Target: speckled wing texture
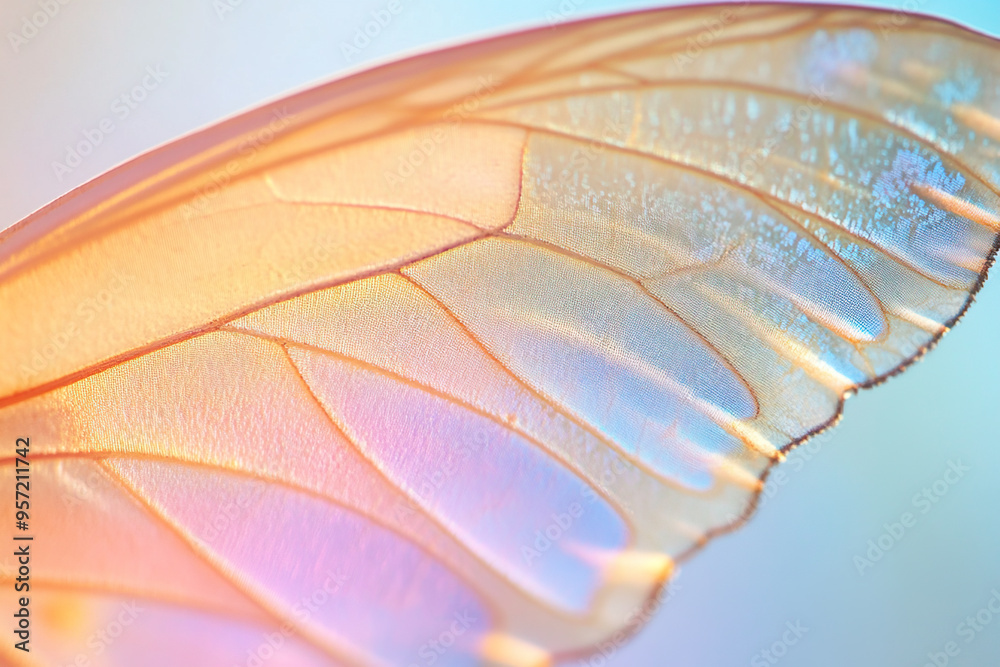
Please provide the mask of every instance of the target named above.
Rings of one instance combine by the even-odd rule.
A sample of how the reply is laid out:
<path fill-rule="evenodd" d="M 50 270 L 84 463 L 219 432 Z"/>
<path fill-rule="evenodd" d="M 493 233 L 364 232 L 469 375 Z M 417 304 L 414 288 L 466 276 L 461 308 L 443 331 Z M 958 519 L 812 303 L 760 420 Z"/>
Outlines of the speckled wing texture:
<path fill-rule="evenodd" d="M 997 41 L 933 19 L 865 10 L 784 5 L 727 5 L 642 12 L 545 28 L 415 57 L 308 90 L 154 150 L 70 193 L 11 229 L 0 239 L 0 419 L 3 489 L 14 488 L 14 437 L 31 438 L 34 636 L 30 655 L 3 646 L 16 665 L 163 665 L 545 665 L 614 650 L 647 619 L 676 562 L 748 515 L 768 470 L 787 449 L 836 420 L 846 395 L 886 378 L 919 357 L 958 319 L 985 278 L 1000 232 L 1000 52 Z M 6 548 L 0 562 L 5 590 L 18 569 Z"/>

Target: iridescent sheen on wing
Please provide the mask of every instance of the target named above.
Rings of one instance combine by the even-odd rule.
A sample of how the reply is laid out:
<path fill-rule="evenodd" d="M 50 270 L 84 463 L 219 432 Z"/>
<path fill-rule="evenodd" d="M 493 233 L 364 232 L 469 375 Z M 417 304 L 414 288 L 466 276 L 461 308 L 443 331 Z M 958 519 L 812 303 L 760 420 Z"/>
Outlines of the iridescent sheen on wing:
<path fill-rule="evenodd" d="M 899 371 L 928 350 L 959 318 L 984 280 L 1000 234 L 1000 46 L 997 41 L 933 19 L 867 10 L 785 5 L 719 5 L 632 13 L 510 35 L 409 59 L 299 93 L 142 155 L 46 207 L 0 237 L 0 432 L 31 435 L 40 532 L 50 546 L 34 561 L 40 664 L 70 664 L 100 628 L 127 616 L 130 630 L 100 652 L 101 665 L 133 666 L 160 655 L 171 664 L 374 665 L 542 665 L 589 654 L 610 637 L 622 642 L 681 560 L 747 516 L 769 470 L 787 449 L 838 419 L 845 396 Z M 696 53 L 687 47 L 709 24 L 722 26 Z M 0 579 L 12 580 L 17 566 L 9 553 L 0 558 Z M 269 135 L 249 164 L 240 146 Z M 4 489 L 13 483 L 14 459 L 0 460 Z"/>

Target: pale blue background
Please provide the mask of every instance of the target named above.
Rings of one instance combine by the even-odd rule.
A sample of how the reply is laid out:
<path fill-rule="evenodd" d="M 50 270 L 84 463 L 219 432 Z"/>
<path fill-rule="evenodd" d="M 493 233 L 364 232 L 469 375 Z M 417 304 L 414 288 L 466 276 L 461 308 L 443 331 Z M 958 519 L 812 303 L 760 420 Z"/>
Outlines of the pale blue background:
<path fill-rule="evenodd" d="M 612 659 L 614 665 L 750 666 L 756 653 L 780 638 L 786 623 L 798 621 L 809 630 L 778 664 L 811 667 L 922 667 L 928 651 L 939 651 L 949 640 L 959 640 L 962 653 L 949 664 L 970 667 L 1000 666 L 1000 616 L 968 645 L 955 635 L 956 624 L 985 605 L 994 587 L 1000 590 L 1000 453 L 996 418 L 1000 408 L 1000 286 L 990 284 L 971 313 L 929 358 L 889 384 L 850 400 L 843 423 L 811 459 L 787 470 L 787 478 L 747 528 L 715 542 L 684 568 L 676 594 L 640 636 Z M 545 22 L 547 11 L 558 11 L 559 2 L 517 0 L 483 3 L 437 0 L 401 0 L 405 10 L 351 63 L 345 62 L 340 47 L 384 0 L 346 2 L 245 0 L 220 20 L 211 0 L 174 0 L 157 4 L 116 0 L 70 2 L 15 55 L 6 36 L 38 5 L 30 0 L 4 0 L 0 20 L 0 226 L 11 224 L 39 206 L 137 152 L 269 98 L 356 66 L 433 45 Z M 943 474 L 950 459 L 960 460 L 972 470 L 873 568 L 860 577 L 851 560 L 905 511 L 912 510 L 911 497 Z M 110 115 L 112 100 L 140 81 L 147 66 L 160 66 L 169 75 L 70 176 L 59 182 L 50 166 L 81 133 Z M 992 34 L 1000 34 L 998 0 L 912 0 L 907 6 L 960 21 Z M 655 4 L 602 0 L 567 0 L 577 16 Z"/>

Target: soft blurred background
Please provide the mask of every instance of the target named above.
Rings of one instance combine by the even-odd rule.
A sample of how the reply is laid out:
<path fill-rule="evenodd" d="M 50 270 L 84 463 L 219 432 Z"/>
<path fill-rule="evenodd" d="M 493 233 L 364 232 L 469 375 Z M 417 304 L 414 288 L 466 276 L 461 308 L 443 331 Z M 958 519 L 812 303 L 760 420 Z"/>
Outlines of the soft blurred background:
<path fill-rule="evenodd" d="M 716 541 L 683 568 L 674 594 L 637 638 L 610 658 L 608 665 L 746 666 L 918 666 L 1000 666 L 1000 614 L 982 613 L 976 625 L 959 625 L 1000 597 L 1000 429 L 1000 288 L 995 277 L 967 317 L 928 358 L 892 382 L 849 400 L 843 425 L 794 455 L 769 485 L 762 509 L 746 528 Z M 486 3 L 451 0 L 395 0 L 402 9 L 366 44 L 354 45 L 356 33 L 388 0 L 319 1 L 314 0 L 173 0 L 167 4 L 120 0 L 2 0 L 0 26 L 0 228 L 8 226 L 49 201 L 139 152 L 293 89 L 403 54 L 521 27 L 658 4 L 601 0 L 508 0 Z M 993 35 L 1000 35 L 1000 7 L 995 0 L 907 0 L 892 7 L 947 17 Z M 918 518 L 880 559 L 859 573 L 859 558 L 908 510 Z M 932 505 L 914 506 L 914 496 L 944 477 L 951 464 L 969 469 Z M 52 167 L 89 132 L 94 148 L 68 171 Z M 53 16 L 36 29 L 24 23 L 47 5 Z M 942 654 L 948 641 L 957 643 L 958 655 Z"/>

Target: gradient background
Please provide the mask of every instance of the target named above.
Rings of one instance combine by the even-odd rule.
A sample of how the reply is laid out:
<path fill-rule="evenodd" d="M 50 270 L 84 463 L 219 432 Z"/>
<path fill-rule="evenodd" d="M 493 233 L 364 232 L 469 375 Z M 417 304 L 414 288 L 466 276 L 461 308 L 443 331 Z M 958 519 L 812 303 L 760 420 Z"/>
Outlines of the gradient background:
<path fill-rule="evenodd" d="M 636 639 L 613 656 L 608 665 L 771 665 L 755 655 L 779 639 L 790 621 L 809 629 L 778 663 L 786 666 L 838 666 L 921 667 L 950 640 L 962 651 L 947 664 L 969 667 L 1000 666 L 1000 614 L 968 643 L 956 633 L 956 625 L 985 606 L 995 588 L 1000 592 L 1000 450 L 996 416 L 1000 409 L 1000 288 L 995 277 L 966 319 L 929 358 L 893 381 L 849 401 L 843 425 L 792 456 L 783 477 L 772 481 L 765 504 L 748 526 L 716 541 L 682 569 L 674 596 Z M 15 53 L 8 34 L 39 8 L 36 0 L 3 0 L 0 18 L 0 228 L 8 226 L 49 201 L 140 151 L 304 85 L 407 53 L 524 26 L 544 24 L 565 8 L 571 18 L 659 4 L 594 0 L 508 0 L 487 5 L 455 0 L 400 0 L 404 10 L 354 58 L 345 59 L 341 48 L 386 0 L 329 3 L 318 0 L 173 0 L 155 5 L 121 0 L 70 1 Z M 948 17 L 994 35 L 1000 35 L 998 0 L 909 0 L 896 6 Z M 852 560 L 907 510 L 919 520 L 879 562 L 860 576 Z M 116 127 L 72 173 L 57 179 L 51 165 L 105 117 Z M 951 459 L 972 469 L 925 515 L 914 509 L 911 498 L 943 475 Z M 114 100 L 141 81 L 146 67 L 160 67 L 168 76 L 122 120 L 111 111 Z"/>

